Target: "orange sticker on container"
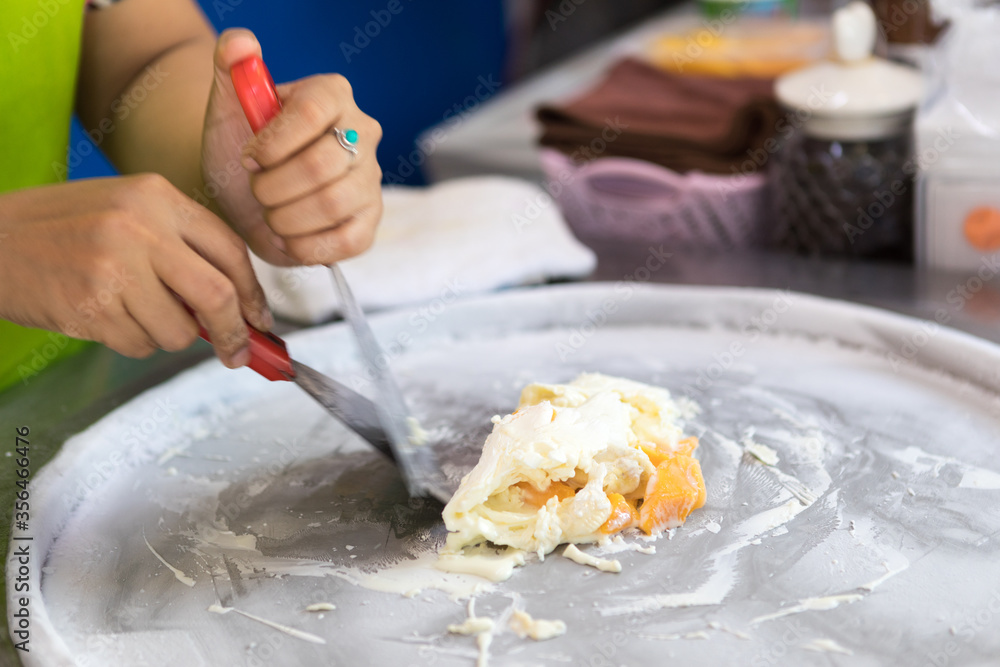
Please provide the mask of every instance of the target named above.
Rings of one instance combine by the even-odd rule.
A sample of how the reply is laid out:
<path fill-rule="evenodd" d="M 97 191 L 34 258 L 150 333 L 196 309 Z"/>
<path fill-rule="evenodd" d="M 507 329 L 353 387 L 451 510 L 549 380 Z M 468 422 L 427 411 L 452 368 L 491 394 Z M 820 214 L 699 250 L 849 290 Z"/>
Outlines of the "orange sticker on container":
<path fill-rule="evenodd" d="M 976 249 L 982 251 L 992 251 L 1000 249 L 1000 210 L 993 207 L 984 206 L 976 208 L 969 212 L 964 221 L 964 234 L 967 241 Z"/>

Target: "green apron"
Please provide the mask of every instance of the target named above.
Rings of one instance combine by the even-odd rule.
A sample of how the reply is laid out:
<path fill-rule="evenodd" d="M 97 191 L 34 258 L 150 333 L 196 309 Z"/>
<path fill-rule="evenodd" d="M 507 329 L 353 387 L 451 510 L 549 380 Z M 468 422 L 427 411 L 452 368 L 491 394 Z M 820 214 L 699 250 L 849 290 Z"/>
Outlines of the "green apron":
<path fill-rule="evenodd" d="M 0 192 L 59 182 L 65 178 L 70 124 L 74 100 L 84 6 L 84 0 L 0 0 Z M 0 319 L 0 390 L 29 379 L 56 360 L 81 349 L 88 344 L 56 333 L 21 327 Z"/>

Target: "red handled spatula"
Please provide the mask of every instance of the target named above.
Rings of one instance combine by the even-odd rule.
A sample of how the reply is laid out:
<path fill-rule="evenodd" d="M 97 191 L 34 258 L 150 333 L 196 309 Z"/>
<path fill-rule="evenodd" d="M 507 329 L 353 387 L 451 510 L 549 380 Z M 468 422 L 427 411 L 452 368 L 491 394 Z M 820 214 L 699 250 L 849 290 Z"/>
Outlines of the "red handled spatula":
<path fill-rule="evenodd" d="M 248 367 L 267 379 L 273 381 L 291 381 L 296 383 L 339 420 L 388 457 L 395 460 L 395 456 L 387 434 L 383 428 L 376 407 L 373 402 L 342 384 L 290 358 L 285 341 L 274 334 L 259 331 L 248 324 L 250 359 Z M 211 342 L 208 332 L 199 325 L 199 334 L 205 340 Z M 188 311 L 194 316 L 193 310 L 185 304 Z"/>
<path fill-rule="evenodd" d="M 284 341 L 272 334 L 260 332 L 248 324 L 250 339 L 251 369 L 272 381 L 294 381 L 339 420 L 397 463 L 411 496 L 430 495 L 445 503 L 451 498 L 431 447 L 415 444 L 411 436 L 411 421 L 403 396 L 388 369 L 380 362 L 382 351 L 339 268 L 335 264 L 330 266 L 335 286 L 341 299 L 344 316 L 352 328 L 377 391 L 377 401 L 372 401 L 324 375 L 290 358 Z M 233 84 L 245 114 L 254 132 L 259 133 L 282 109 L 271 75 L 260 58 L 252 57 L 236 64 L 231 71 Z M 200 335 L 208 341 L 207 332 L 201 327 Z"/>

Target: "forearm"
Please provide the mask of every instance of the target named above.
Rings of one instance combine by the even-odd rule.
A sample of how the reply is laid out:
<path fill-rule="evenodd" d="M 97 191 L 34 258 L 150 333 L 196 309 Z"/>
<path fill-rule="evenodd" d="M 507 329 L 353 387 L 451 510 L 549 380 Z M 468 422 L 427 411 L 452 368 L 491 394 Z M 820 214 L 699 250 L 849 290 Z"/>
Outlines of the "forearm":
<path fill-rule="evenodd" d="M 124 173 L 156 172 L 165 176 L 179 189 L 190 196 L 202 187 L 200 151 L 205 113 L 213 75 L 212 59 L 214 40 L 207 36 L 186 42 L 163 54 L 139 73 L 111 105 L 109 119 L 113 129 L 107 135 L 103 149 L 118 169 Z"/>
<path fill-rule="evenodd" d="M 251 32 L 235 29 L 217 38 L 193 0 L 126 0 L 87 17 L 76 107 L 86 127 L 108 126 L 103 147 L 123 172 L 155 171 L 167 177 L 182 193 L 212 207 L 263 260 L 279 265 L 330 263 L 363 252 L 371 243 L 382 211 L 381 172 L 375 157 L 382 131 L 380 125 L 358 108 L 347 80 L 337 75 L 317 75 L 278 87 L 284 110 L 261 137 L 253 136 L 228 75 L 232 67 L 250 57 L 262 58 L 261 47 Z M 329 131 L 333 126 L 355 129 L 363 139 L 357 150 L 349 153 Z M 203 173 L 211 182 L 203 186 Z"/>
<path fill-rule="evenodd" d="M 77 98 L 77 110 L 85 128 L 98 131 L 101 148 L 122 173 L 156 172 L 165 176 L 184 193 L 190 195 L 201 186 L 200 151 L 203 124 L 213 76 L 214 31 L 193 0 L 125 0 L 105 10 L 89 12 L 85 21 Z"/>

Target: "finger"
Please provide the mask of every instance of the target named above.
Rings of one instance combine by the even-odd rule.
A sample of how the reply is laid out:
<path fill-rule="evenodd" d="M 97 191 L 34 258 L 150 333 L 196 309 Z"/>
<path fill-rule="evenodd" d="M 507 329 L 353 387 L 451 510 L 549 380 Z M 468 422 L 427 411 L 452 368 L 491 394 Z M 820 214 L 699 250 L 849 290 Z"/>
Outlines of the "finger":
<path fill-rule="evenodd" d="M 269 170 L 251 175 L 251 186 L 255 198 L 266 207 L 273 208 L 285 205 L 312 193 L 346 176 L 349 170 L 356 168 L 364 158 L 360 155 L 356 158 L 340 144 L 337 138 L 328 132 L 289 160 Z"/>
<path fill-rule="evenodd" d="M 140 282 L 138 290 L 130 290 L 124 294 L 125 305 L 136 321 L 160 349 L 173 352 L 186 349 L 198 338 L 198 323 L 181 305 L 174 294 L 161 282 L 156 274 L 152 273 Z"/>
<path fill-rule="evenodd" d="M 266 262 L 275 266 L 294 266 L 298 263 L 286 254 L 284 240 L 268 227 L 262 211 L 261 212 L 262 223 L 251 226 L 245 230 L 247 244 L 254 254 Z"/>
<path fill-rule="evenodd" d="M 206 210 L 199 207 L 194 213 L 206 219 L 204 224 L 186 225 L 181 231 L 182 238 L 203 257 L 228 278 L 235 289 L 239 307 L 243 317 L 255 327 L 266 332 L 273 326 L 273 319 L 269 310 L 264 292 L 257 280 L 250 261 L 245 242 L 220 220 Z"/>
<path fill-rule="evenodd" d="M 374 240 L 375 230 L 382 211 L 382 203 L 380 198 L 374 205 L 361 211 L 353 218 L 336 228 L 322 232 L 316 235 L 301 237 L 286 238 L 287 253 L 299 262 L 306 265 L 329 264 L 360 254 L 369 248 Z"/>
<path fill-rule="evenodd" d="M 289 237 L 314 234 L 337 226 L 380 199 L 379 180 L 375 178 L 371 168 L 363 165 L 359 169 L 351 171 L 347 176 L 309 195 L 284 206 L 270 210 L 266 213 L 269 227 L 285 239 L 286 247 Z"/>
<path fill-rule="evenodd" d="M 350 85 L 342 75 L 320 75 L 305 79 L 290 86 L 280 87 L 279 94 L 285 103 L 283 109 L 261 132 L 248 142 L 244 150 L 244 155 L 253 159 L 264 169 L 272 168 L 287 160 L 320 138 L 346 114 L 356 115 L 360 113 L 353 101 Z"/>
<path fill-rule="evenodd" d="M 237 63 L 254 56 L 261 57 L 262 53 L 260 44 L 252 31 L 242 28 L 231 28 L 224 31 L 218 38 L 214 54 L 214 63 L 217 74 L 229 79 L 231 68 Z"/>
<path fill-rule="evenodd" d="M 131 358 L 147 358 L 157 350 L 157 346 L 144 329 L 134 318 L 122 302 L 117 301 L 108 305 L 97 318 L 101 320 L 94 329 L 101 332 L 97 340 L 118 353 Z"/>
<path fill-rule="evenodd" d="M 214 65 L 214 78 L 212 96 L 212 103 L 209 108 L 209 115 L 206 119 L 206 128 L 224 122 L 241 122 L 248 138 L 252 134 L 241 107 L 232 82 L 230 71 L 235 64 L 252 56 L 261 56 L 261 47 L 253 33 L 247 29 L 236 28 L 224 31 L 217 41 L 213 59 Z"/>
<path fill-rule="evenodd" d="M 192 249 L 184 245 L 161 253 L 154 258 L 154 270 L 165 285 L 185 301 L 196 313 L 198 319 L 208 332 L 217 355 L 224 364 L 232 368 L 244 365 L 249 361 L 249 338 L 247 325 L 241 312 L 239 298 L 235 285 L 225 274 Z"/>

